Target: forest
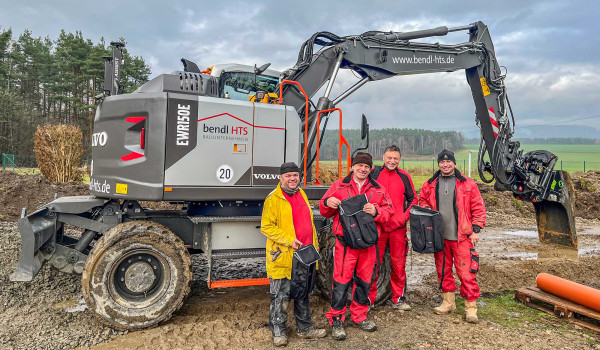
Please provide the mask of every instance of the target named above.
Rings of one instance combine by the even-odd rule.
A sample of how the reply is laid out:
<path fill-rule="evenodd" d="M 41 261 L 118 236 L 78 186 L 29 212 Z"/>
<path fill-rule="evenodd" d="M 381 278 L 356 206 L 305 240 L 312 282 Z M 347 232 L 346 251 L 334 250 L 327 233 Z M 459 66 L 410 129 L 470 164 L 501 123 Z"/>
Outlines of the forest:
<path fill-rule="evenodd" d="M 457 150 L 462 149 L 465 138 L 462 133 L 455 131 L 435 131 L 420 129 L 408 129 L 387 128 L 381 129 L 370 130 L 369 137 L 369 151 L 374 157 L 379 158 L 383 155 L 386 147 L 393 144 L 397 145 L 401 149 L 402 156 L 419 155 L 431 155 L 439 153 L 442 149 Z M 320 153 L 321 160 L 332 160 L 337 159 L 338 151 L 338 138 L 339 130 L 326 130 Z M 360 130 L 356 129 L 343 129 L 342 133 L 350 145 L 352 150 L 365 145 L 366 141 L 361 139 Z"/>
<path fill-rule="evenodd" d="M 21 155 L 33 155 L 33 134 L 38 126 L 49 124 L 63 124 L 74 125 L 80 128 L 83 134 L 84 154 L 88 155 L 95 109 L 95 96 L 102 92 L 103 85 L 104 63 L 103 56 L 111 56 L 110 44 L 102 38 L 96 43 L 84 37 L 83 32 L 67 33 L 63 29 L 55 40 L 49 37 L 37 37 L 27 30 L 18 35 L 7 29 L 0 28 L 0 149 L 2 153 Z M 134 56 L 125 49 L 124 54 L 125 63 L 122 68 L 121 79 L 125 92 L 131 92 L 149 79 L 150 68 L 141 56 Z M 126 42 L 122 37 L 119 41 Z"/>

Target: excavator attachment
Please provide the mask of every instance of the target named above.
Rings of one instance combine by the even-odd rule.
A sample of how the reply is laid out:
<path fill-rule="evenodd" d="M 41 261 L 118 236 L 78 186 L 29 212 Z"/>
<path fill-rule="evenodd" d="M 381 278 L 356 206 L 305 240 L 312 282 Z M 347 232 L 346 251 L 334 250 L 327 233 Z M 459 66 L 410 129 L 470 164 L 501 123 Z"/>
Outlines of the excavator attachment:
<path fill-rule="evenodd" d="M 573 182 L 567 172 L 554 170 L 553 173 L 553 179 L 548 190 L 549 194 L 546 200 L 538 201 L 532 201 L 534 206 L 535 211 L 539 237 L 541 242 L 558 244 L 570 247 L 577 248 L 578 244 L 575 225 L 574 212 L 575 199 Z"/>

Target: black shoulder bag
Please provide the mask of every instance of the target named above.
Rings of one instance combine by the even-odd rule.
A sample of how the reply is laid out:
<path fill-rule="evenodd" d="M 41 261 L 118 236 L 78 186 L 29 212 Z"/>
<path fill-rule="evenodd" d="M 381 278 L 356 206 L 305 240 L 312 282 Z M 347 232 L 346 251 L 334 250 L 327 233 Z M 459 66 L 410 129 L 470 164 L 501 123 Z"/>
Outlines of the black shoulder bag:
<path fill-rule="evenodd" d="M 320 257 L 319 253 L 314 245 L 310 244 L 302 247 L 294 252 L 293 256 L 292 267 L 290 293 L 290 298 L 298 300 L 306 298 L 312 291 L 314 287 L 316 274 L 316 264 Z"/>
<path fill-rule="evenodd" d="M 441 214 L 437 211 L 427 208 L 415 205 L 410 209 L 410 225 L 412 248 L 415 252 L 422 253 L 436 253 L 442 251 L 444 247 L 443 224 Z"/>
<path fill-rule="evenodd" d="M 343 233 L 343 237 L 339 237 L 342 241 L 343 245 L 353 249 L 364 249 L 372 246 L 377 243 L 378 237 L 378 233 L 376 225 L 374 221 L 373 216 L 363 211 L 364 205 L 368 203 L 366 194 L 362 194 L 343 200 L 338 207 L 339 213 L 339 221 L 342 226 Z"/>

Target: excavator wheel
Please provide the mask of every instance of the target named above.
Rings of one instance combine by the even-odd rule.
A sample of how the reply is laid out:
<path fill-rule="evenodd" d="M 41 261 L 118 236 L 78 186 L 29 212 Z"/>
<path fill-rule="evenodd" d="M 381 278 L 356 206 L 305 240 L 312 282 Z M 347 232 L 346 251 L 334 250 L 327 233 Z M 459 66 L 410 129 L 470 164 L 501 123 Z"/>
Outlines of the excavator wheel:
<path fill-rule="evenodd" d="M 317 274 L 316 285 L 325 299 L 331 300 L 331 293 L 333 282 L 333 270 L 334 260 L 333 253 L 336 242 L 336 238 L 331 229 L 331 224 L 323 228 L 319 233 L 319 245 L 321 258 L 319 262 L 319 269 Z M 375 305 L 380 305 L 391 298 L 391 261 L 390 263 L 389 248 L 387 248 L 379 272 L 379 277 L 377 283 L 377 295 Z M 352 299 L 352 288 L 350 287 L 348 291 L 348 304 Z"/>
<path fill-rule="evenodd" d="M 189 292 L 192 278 L 191 258 L 184 244 L 172 231 L 160 224 L 149 221 L 133 221 L 118 225 L 101 237 L 87 258 L 82 277 L 82 287 L 83 295 L 89 309 L 105 323 L 117 329 L 137 330 L 154 326 L 161 322 L 169 319 L 173 313 L 181 307 L 185 298 Z"/>

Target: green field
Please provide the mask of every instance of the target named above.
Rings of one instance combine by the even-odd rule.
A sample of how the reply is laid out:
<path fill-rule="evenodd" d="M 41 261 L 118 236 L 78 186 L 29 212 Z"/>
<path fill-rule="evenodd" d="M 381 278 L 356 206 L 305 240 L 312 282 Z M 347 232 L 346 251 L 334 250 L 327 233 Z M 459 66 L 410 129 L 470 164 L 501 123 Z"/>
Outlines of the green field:
<path fill-rule="evenodd" d="M 547 150 L 558 156 L 558 161 L 555 168 L 565 170 L 569 172 L 579 171 L 583 171 L 585 161 L 585 170 L 600 170 L 600 145 L 559 145 L 552 144 L 548 145 L 520 145 L 525 152 L 536 150 Z M 420 189 L 422 185 L 437 169 L 436 157 L 431 155 L 429 156 L 408 156 L 402 157 L 400 167 L 407 170 L 411 174 L 416 189 Z M 457 164 L 457 168 L 463 173 L 468 174 L 469 163 L 468 159 L 469 151 L 473 151 L 471 154 L 471 177 L 478 179 L 476 167 L 478 145 L 465 145 L 465 148 L 455 153 Z M 337 161 L 320 161 L 322 163 L 337 164 Z M 375 160 L 375 165 L 382 165 L 382 160 Z"/>
<path fill-rule="evenodd" d="M 588 170 L 600 170 L 600 145 L 522 145 L 521 147 L 525 152 L 536 150 L 547 150 L 558 156 L 558 160 L 556 168 L 571 172 L 578 171 Z M 428 169 L 434 169 L 438 167 L 434 156 L 408 156 L 403 157 L 401 167 L 407 169 L 421 168 Z M 469 151 L 475 151 L 470 154 L 472 158 L 471 163 L 472 172 L 476 172 L 476 166 L 478 145 L 465 145 L 465 149 L 456 152 L 457 167 L 463 172 L 467 173 L 469 165 L 468 159 Z"/>

